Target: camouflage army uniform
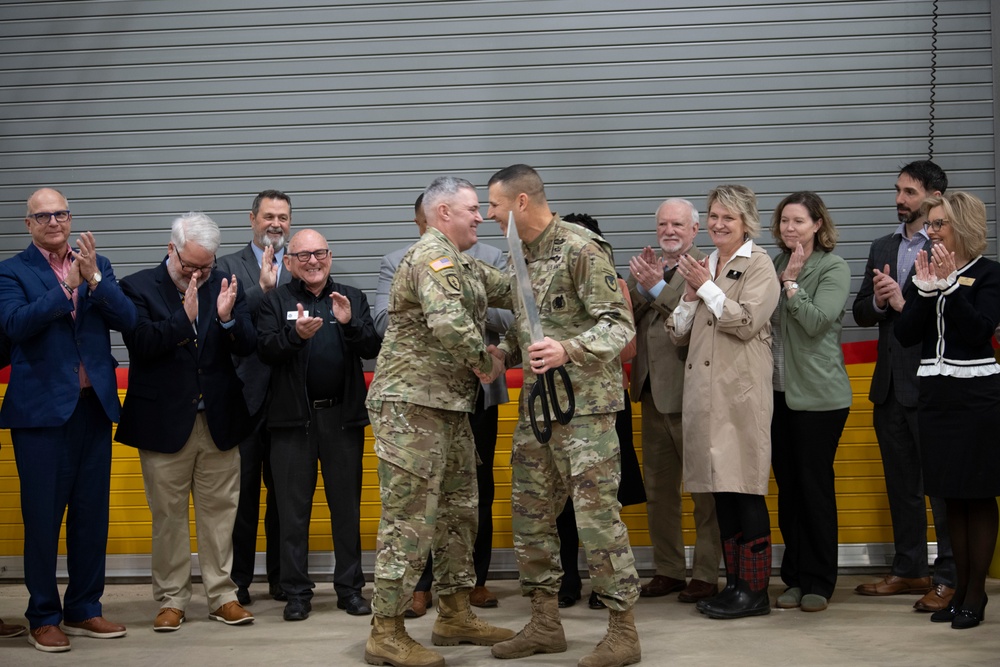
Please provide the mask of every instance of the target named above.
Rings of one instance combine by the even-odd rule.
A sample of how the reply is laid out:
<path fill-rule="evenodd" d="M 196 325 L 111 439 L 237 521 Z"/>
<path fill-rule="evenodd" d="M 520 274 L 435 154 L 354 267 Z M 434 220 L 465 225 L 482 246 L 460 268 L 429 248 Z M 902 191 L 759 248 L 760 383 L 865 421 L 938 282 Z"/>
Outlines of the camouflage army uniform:
<path fill-rule="evenodd" d="M 630 610 L 638 596 L 638 578 L 625 524 L 620 520 L 617 492 L 620 479 L 620 456 L 615 424 L 616 412 L 623 409 L 622 374 L 619 354 L 635 333 L 632 317 L 621 293 L 606 241 L 584 229 L 556 218 L 532 243 L 523 245 L 544 334 L 562 343 L 570 358 L 565 367 L 575 391 L 576 413 L 568 425 L 552 424 L 552 439 L 544 445 L 536 440 L 530 425 L 525 399 L 537 378 L 526 366 L 517 425 L 512 444 L 512 522 L 514 542 L 523 595 L 537 589 L 557 595 L 562 574 L 555 520 L 570 495 L 573 499 L 579 535 L 584 546 L 593 587 L 611 610 Z M 519 301 L 515 299 L 516 324 L 500 347 L 510 355 L 508 365 L 516 363 L 530 343 L 530 334 Z M 562 384 L 556 379 L 557 393 Z"/>
<path fill-rule="evenodd" d="M 509 283 L 506 274 L 459 251 L 439 230 L 430 227 L 399 263 L 389 295 L 390 319 L 367 400 L 377 454 L 382 508 L 376 556 L 373 608 L 378 616 L 397 617 L 409 607 L 412 592 L 432 548 L 439 595 L 449 595 L 474 586 L 472 551 L 476 531 L 478 498 L 474 441 L 466 413 L 473 412 L 480 384 L 472 369 L 490 373 L 493 362 L 482 341 L 487 305 L 510 308 Z"/>

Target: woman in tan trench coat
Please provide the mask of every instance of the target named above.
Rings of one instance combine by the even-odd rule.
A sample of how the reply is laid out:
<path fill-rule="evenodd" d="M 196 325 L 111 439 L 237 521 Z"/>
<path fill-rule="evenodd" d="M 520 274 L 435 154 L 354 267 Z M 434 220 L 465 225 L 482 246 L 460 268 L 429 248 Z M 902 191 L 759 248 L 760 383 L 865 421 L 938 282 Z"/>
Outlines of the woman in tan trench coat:
<path fill-rule="evenodd" d="M 666 325 L 677 345 L 689 345 L 685 375 L 683 410 L 684 452 L 684 486 L 688 492 L 712 492 L 715 498 L 726 569 L 727 587 L 717 596 L 698 602 L 698 610 L 713 618 L 736 618 L 769 613 L 768 585 L 771 567 L 771 542 L 769 517 L 764 498 L 767 492 L 770 464 L 770 427 L 773 397 L 770 317 L 778 302 L 780 287 L 771 259 L 752 239 L 759 235 L 760 225 L 754 192 L 741 185 L 722 185 L 709 192 L 707 230 L 717 249 L 702 262 L 682 256 L 677 269 L 687 281 L 686 293 Z"/>

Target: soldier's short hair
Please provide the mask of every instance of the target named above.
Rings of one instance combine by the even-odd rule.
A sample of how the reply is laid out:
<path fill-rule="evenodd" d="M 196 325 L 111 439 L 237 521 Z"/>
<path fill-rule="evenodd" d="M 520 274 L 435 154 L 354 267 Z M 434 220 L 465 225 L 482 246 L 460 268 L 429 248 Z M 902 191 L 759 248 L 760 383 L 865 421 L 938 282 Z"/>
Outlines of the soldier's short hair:
<path fill-rule="evenodd" d="M 545 199 L 544 183 L 535 169 L 525 164 L 514 164 L 497 172 L 488 180 L 488 188 L 498 183 L 508 195 L 517 195 L 524 192 L 531 200 Z"/>
<path fill-rule="evenodd" d="M 423 206 L 425 214 L 430 217 L 434 209 L 443 201 L 450 201 L 461 189 L 468 189 L 475 192 L 475 186 L 469 181 L 462 178 L 451 176 L 443 176 L 435 179 L 425 190 L 423 194 Z"/>

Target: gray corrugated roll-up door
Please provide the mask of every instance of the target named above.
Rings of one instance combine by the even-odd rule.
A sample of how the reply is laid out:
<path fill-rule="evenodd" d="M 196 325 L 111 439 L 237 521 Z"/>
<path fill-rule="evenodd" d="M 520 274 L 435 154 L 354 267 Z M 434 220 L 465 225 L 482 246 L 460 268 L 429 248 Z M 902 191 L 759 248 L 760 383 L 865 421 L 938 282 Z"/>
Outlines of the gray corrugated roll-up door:
<path fill-rule="evenodd" d="M 296 227 L 319 226 L 334 240 L 335 270 L 355 285 L 373 291 L 379 255 L 413 239 L 409 205 L 434 175 L 454 172 L 482 184 L 495 169 L 522 160 L 540 168 L 557 211 L 584 210 L 602 219 L 623 269 L 631 252 L 650 241 L 651 215 L 660 198 L 683 195 L 698 201 L 717 182 L 745 182 L 760 194 L 762 212 L 794 188 L 823 193 L 843 230 L 841 251 L 859 275 L 870 240 L 892 226 L 891 188 L 899 164 L 927 154 L 930 117 L 933 1 L 679 2 L 560 0 L 453 2 L 260 2 L 253 0 L 145 0 L 141 2 L 5 2 L 0 5 L 0 128 L 0 216 L 19 221 L 23 200 L 33 187 L 51 183 L 63 187 L 73 203 L 77 229 L 91 228 L 123 274 L 161 259 L 171 216 L 189 209 L 206 210 L 223 225 L 227 250 L 245 242 L 249 199 L 266 186 L 294 194 Z M 938 2 L 934 153 L 957 186 L 974 190 L 993 205 L 993 175 L 989 0 Z M 22 229 L 14 223 L 0 237 L 0 252 L 9 253 L 24 245 Z M 497 228 L 488 222 L 483 233 L 496 242 Z"/>
<path fill-rule="evenodd" d="M 870 241 L 893 228 L 892 188 L 901 163 L 928 156 L 933 92 L 934 157 L 949 173 L 953 188 L 969 189 L 985 199 L 995 220 L 994 109 L 989 0 L 780 0 L 736 1 L 545 0 L 286 2 L 271 0 L 3 1 L 0 5 L 0 212 L 0 259 L 24 247 L 23 202 L 38 185 L 56 185 L 70 197 L 76 231 L 91 229 L 121 276 L 162 259 L 172 217 L 189 209 L 205 210 L 223 226 L 224 253 L 236 249 L 248 239 L 247 212 L 254 193 L 273 186 L 294 196 L 294 228 L 319 227 L 333 242 L 335 274 L 372 294 L 380 255 L 413 241 L 412 201 L 434 176 L 451 172 L 483 185 L 495 170 L 518 161 L 539 168 L 556 211 L 588 212 L 601 219 L 624 274 L 630 254 L 654 241 L 652 215 L 660 200 L 676 195 L 700 202 L 718 182 L 743 182 L 758 191 L 763 218 L 785 193 L 809 188 L 823 194 L 842 231 L 838 252 L 849 260 L 857 289 Z M 859 480 L 857 532 L 842 532 L 842 542 L 870 542 L 888 519 L 876 482 L 882 468 L 863 414 L 847 443 L 865 451 L 837 474 Z M 874 339 L 874 331 L 856 329 L 848 316 L 847 341 Z M 487 241 L 502 246 L 494 223 L 481 228 Z M 991 254 L 995 254 L 995 224 L 990 222 Z M 141 508 L 141 490 L 129 502 Z"/>

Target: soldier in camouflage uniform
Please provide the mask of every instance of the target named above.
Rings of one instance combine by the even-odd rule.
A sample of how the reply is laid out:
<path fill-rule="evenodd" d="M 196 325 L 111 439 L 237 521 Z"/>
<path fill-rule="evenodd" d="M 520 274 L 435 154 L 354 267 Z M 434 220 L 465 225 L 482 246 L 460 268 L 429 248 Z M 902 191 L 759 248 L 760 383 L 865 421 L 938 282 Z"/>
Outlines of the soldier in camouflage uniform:
<path fill-rule="evenodd" d="M 398 264 L 389 295 L 389 321 L 367 402 L 375 441 L 382 507 L 376 556 L 373 629 L 365 650 L 366 662 L 404 667 L 444 666 L 444 657 L 409 638 L 402 623 L 415 585 L 432 548 L 439 612 L 431 635 L 434 645 L 455 645 L 461 642 L 490 645 L 515 635 L 512 631 L 491 626 L 472 614 L 468 596 L 475 582 L 472 554 L 477 524 L 476 452 L 467 414 L 473 412 L 480 381 L 477 376 L 496 378 L 503 369 L 501 362 L 488 352 L 482 338 L 488 305 L 510 308 L 509 283 L 504 273 L 463 253 L 477 242 L 476 228 L 482 221 L 475 187 L 463 179 L 442 176 L 429 186 L 422 200 L 429 228 Z"/>
<path fill-rule="evenodd" d="M 640 661 L 640 647 L 631 610 L 638 596 L 638 578 L 626 528 L 619 515 L 620 454 L 615 425 L 616 412 L 623 408 L 621 351 L 635 334 L 632 317 L 619 287 L 608 244 L 602 238 L 577 225 L 565 223 L 549 209 L 541 179 L 531 166 L 515 165 L 496 173 L 489 182 L 490 215 L 505 228 L 509 212 L 513 211 L 523 248 L 545 338 L 533 345 L 520 301 L 515 299 L 516 323 L 497 350 L 509 366 L 524 360 L 524 386 L 512 448 L 512 523 L 515 551 L 523 594 L 532 598 L 532 619 L 515 638 L 492 646 L 497 659 L 566 651 L 567 645 L 559 618 L 557 595 L 562 577 L 556 521 L 568 495 L 572 498 L 593 587 L 610 611 L 609 631 L 595 650 L 578 663 L 584 667 L 628 665 Z M 553 421 L 551 441 L 542 445 L 536 438 L 529 422 L 526 400 L 531 387 L 548 370 L 564 365 L 576 396 L 576 413 L 566 426 Z"/>

